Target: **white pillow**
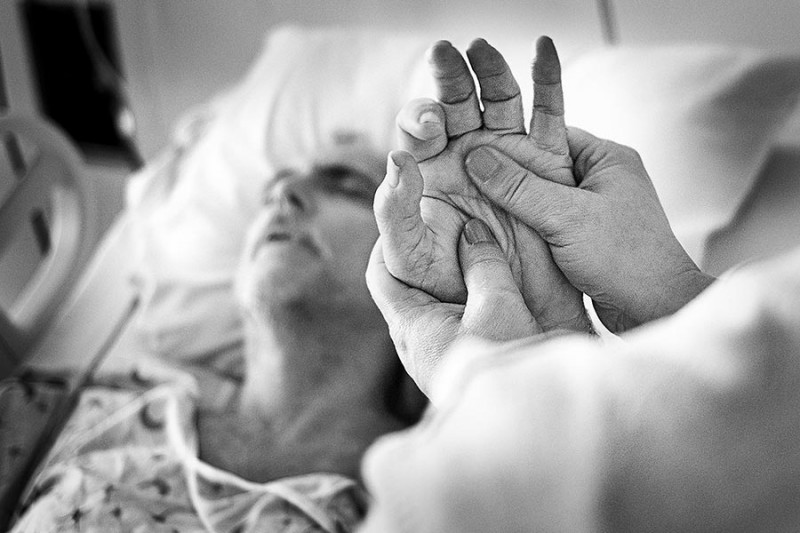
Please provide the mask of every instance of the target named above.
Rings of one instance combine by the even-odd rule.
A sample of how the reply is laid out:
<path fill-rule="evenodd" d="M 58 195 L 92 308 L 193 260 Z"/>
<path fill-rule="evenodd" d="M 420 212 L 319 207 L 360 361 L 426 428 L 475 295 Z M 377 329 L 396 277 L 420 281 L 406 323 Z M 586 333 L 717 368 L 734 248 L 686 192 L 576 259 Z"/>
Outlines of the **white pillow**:
<path fill-rule="evenodd" d="M 264 48 L 245 78 L 228 92 L 189 114 L 177 128 L 173 145 L 131 180 L 127 197 L 137 248 L 135 257 L 144 299 L 137 325 L 139 336 L 148 350 L 181 360 L 216 366 L 220 371 L 237 374 L 241 339 L 239 316 L 231 289 L 245 230 L 257 211 L 263 185 L 277 170 L 321 151 L 344 130 L 366 136 L 380 153 L 394 148 L 394 117 L 408 98 L 430 93 L 431 88 L 424 53 L 431 40 L 420 37 L 389 35 L 383 32 L 286 27 L 272 32 L 265 41 Z"/>
<path fill-rule="evenodd" d="M 752 185 L 776 137 L 797 101 L 800 84 L 800 58 L 770 55 L 756 51 L 712 45 L 673 45 L 669 46 L 632 48 L 620 47 L 599 49 L 582 56 L 566 67 L 563 73 L 567 124 L 584 128 L 596 135 L 633 147 L 641 154 L 676 235 L 696 262 L 701 263 L 706 240 L 711 233 L 729 223 Z"/>

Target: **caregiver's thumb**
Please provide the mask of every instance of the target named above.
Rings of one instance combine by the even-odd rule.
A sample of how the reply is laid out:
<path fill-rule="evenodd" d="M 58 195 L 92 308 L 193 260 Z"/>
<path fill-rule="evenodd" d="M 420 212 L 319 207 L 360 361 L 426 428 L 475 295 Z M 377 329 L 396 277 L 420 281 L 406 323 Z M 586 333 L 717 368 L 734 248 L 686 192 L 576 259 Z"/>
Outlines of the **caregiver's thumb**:
<path fill-rule="evenodd" d="M 513 215 L 537 231 L 547 240 L 550 235 L 558 233 L 563 224 L 574 216 L 576 188 L 556 183 L 540 177 L 521 166 L 507 155 L 487 146 L 479 146 L 470 152 L 465 159 L 466 170 L 473 183 L 497 206 Z"/>
<path fill-rule="evenodd" d="M 462 320 L 463 324 L 470 333 L 492 340 L 510 340 L 538 333 L 541 331 L 525 304 L 523 297 L 514 279 L 508 260 L 486 224 L 477 218 L 466 222 L 459 244 L 459 257 L 467 291 L 467 300 Z"/>

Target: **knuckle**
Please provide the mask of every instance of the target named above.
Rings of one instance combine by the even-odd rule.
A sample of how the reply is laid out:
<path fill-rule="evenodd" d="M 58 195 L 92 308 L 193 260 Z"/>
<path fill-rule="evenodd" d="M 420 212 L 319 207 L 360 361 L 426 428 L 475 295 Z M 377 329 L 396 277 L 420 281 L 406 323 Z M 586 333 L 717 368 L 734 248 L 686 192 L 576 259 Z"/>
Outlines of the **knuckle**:
<path fill-rule="evenodd" d="M 638 165 L 642 165 L 642 160 L 640 155 L 638 151 L 631 147 L 626 145 L 617 145 L 618 148 L 622 156 L 627 160 Z"/>
<path fill-rule="evenodd" d="M 501 256 L 501 252 L 497 245 L 486 243 L 482 243 L 473 246 L 469 264 L 470 269 L 474 269 L 478 268 L 483 269 L 490 269 L 493 267 L 500 265 L 504 266 L 507 265 L 506 261 Z"/>
<path fill-rule="evenodd" d="M 443 151 L 447 144 L 447 136 L 442 131 L 442 134 L 431 139 L 414 139 L 409 142 L 406 149 L 412 154 L 416 162 L 420 163 L 429 159 L 437 155 Z"/>
<path fill-rule="evenodd" d="M 491 290 L 477 294 L 470 303 L 483 312 L 487 312 L 500 309 L 504 309 L 510 301 L 511 301 L 517 296 L 510 287 L 496 287 Z"/>
<path fill-rule="evenodd" d="M 641 164 L 641 157 L 638 151 L 627 145 L 622 144 L 609 140 L 605 139 L 600 142 L 596 151 L 599 158 L 601 158 L 609 154 L 626 163 L 637 163 Z"/>

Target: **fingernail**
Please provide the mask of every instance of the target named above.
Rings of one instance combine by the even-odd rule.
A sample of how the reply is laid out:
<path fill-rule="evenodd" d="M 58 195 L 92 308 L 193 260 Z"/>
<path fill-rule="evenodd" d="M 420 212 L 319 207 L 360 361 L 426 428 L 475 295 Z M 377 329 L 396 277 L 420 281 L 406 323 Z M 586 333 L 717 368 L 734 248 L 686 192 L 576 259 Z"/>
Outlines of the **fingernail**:
<path fill-rule="evenodd" d="M 432 124 L 436 125 L 441 124 L 441 121 L 437 114 L 431 111 L 427 111 L 420 115 L 418 120 L 420 124 Z"/>
<path fill-rule="evenodd" d="M 468 244 L 472 245 L 480 243 L 491 243 L 495 241 L 487 225 L 479 219 L 472 219 L 466 223 L 463 231 Z"/>
<path fill-rule="evenodd" d="M 483 182 L 487 181 L 501 170 L 501 166 L 500 162 L 496 157 L 491 149 L 482 146 L 477 148 L 468 154 L 465 163 L 468 173 L 473 177 Z"/>
<path fill-rule="evenodd" d="M 387 160 L 387 167 L 385 180 L 388 185 L 393 188 L 397 187 L 399 183 L 399 176 L 400 172 L 398 163 L 395 161 L 393 153 L 389 153 Z"/>

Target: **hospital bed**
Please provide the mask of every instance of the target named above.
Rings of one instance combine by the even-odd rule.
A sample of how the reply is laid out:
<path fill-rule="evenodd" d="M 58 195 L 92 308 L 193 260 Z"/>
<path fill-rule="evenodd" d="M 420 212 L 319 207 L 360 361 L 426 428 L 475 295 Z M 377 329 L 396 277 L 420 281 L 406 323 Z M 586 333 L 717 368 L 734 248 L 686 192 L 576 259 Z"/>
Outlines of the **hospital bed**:
<path fill-rule="evenodd" d="M 77 392 L 97 375 L 133 366 L 146 357 L 163 357 L 192 369 L 204 368 L 204 379 L 236 383 L 241 335 L 229 291 L 244 227 L 258 206 L 253 201 L 263 180 L 293 152 L 310 149 L 367 102 L 372 102 L 359 125 L 382 147 L 391 144 L 392 115 L 406 98 L 429 92 L 421 57 L 431 35 L 390 34 L 368 30 L 309 29 L 291 26 L 271 31 L 246 75 L 236 84 L 183 114 L 168 145 L 128 182 L 126 208 L 101 236 L 96 223 L 96 209 L 86 191 L 86 166 L 67 137 L 43 117 L 0 117 L 5 167 L 22 176 L 0 211 L 0 252 L 16 246 L 12 228 L 36 227 L 36 212 L 47 217 L 47 253 L 14 302 L 0 313 L 0 348 L 7 363 L 1 398 L 8 411 L 24 403 L 28 382 L 47 383 L 51 393 L 43 415 L 18 437 L 23 441 L 0 451 L 0 486 L 6 515 L 69 411 Z M 800 244 L 800 55 L 725 44 L 686 43 L 663 45 L 603 46 L 599 43 L 569 54 L 563 66 L 568 123 L 638 148 L 664 202 L 674 230 L 698 263 L 717 275 L 741 263 L 777 254 Z M 526 63 L 512 64 L 524 87 Z"/>

